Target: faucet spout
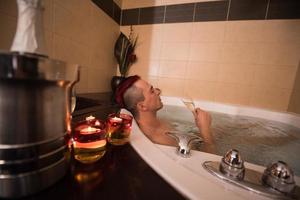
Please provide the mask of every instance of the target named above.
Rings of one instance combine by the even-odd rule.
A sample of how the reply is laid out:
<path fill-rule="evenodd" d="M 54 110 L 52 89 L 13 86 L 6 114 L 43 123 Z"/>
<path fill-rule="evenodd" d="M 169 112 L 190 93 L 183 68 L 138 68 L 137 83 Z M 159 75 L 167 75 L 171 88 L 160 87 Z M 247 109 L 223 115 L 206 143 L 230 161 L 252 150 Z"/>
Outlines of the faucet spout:
<path fill-rule="evenodd" d="M 177 144 L 178 142 L 178 147 L 177 151 L 180 156 L 185 157 L 185 158 L 190 157 L 190 150 L 192 146 L 193 143 L 198 142 L 203 142 L 202 138 L 199 136 L 195 135 L 187 134 L 176 132 L 167 132 L 166 134 L 176 140 Z"/>

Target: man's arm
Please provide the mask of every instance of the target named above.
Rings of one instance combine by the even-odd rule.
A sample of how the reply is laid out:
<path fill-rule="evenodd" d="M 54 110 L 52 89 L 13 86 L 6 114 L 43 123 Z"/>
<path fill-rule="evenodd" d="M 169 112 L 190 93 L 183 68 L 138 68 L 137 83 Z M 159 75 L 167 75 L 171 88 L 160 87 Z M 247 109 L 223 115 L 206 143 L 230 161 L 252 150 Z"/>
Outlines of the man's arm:
<path fill-rule="evenodd" d="M 211 117 L 209 113 L 197 107 L 193 113 L 195 118 L 195 122 L 200 131 L 200 133 L 203 138 L 204 142 L 209 144 L 213 144 L 213 137 L 212 137 L 210 128 L 211 124 Z"/>

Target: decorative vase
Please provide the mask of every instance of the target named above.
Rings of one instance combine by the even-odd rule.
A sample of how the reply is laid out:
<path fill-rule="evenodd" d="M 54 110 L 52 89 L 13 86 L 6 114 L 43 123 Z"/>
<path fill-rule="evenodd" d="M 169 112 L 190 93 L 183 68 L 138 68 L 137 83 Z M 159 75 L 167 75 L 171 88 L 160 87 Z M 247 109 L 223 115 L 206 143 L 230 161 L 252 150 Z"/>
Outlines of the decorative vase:
<path fill-rule="evenodd" d="M 115 91 L 117 87 L 125 78 L 126 77 L 120 76 L 113 76 L 111 80 L 111 88 L 113 93 L 115 93 Z"/>

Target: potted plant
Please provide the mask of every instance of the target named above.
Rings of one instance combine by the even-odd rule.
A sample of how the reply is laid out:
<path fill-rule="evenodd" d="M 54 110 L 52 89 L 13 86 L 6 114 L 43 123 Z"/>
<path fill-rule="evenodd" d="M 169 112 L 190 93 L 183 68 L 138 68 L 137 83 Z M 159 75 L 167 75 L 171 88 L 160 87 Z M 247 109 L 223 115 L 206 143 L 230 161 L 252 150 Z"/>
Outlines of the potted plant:
<path fill-rule="evenodd" d="M 115 44 L 114 51 L 114 55 L 117 61 L 119 70 L 120 76 L 113 76 L 111 83 L 112 90 L 115 91 L 116 88 L 121 81 L 124 80 L 128 72 L 131 65 L 135 62 L 137 58 L 134 52 L 136 45 L 137 41 L 137 37 L 133 38 L 133 30 L 131 26 L 129 37 L 128 37 L 124 34 L 121 32 Z"/>

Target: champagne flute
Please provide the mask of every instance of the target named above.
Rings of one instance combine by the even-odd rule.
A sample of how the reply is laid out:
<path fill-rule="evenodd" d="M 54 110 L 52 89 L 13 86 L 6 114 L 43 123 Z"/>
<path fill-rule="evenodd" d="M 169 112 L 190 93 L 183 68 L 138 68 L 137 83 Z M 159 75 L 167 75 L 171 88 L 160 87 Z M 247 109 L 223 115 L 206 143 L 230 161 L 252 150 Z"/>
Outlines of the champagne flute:
<path fill-rule="evenodd" d="M 181 100 L 185 105 L 191 112 L 194 112 L 195 108 L 195 105 L 192 99 L 193 98 L 188 98 L 190 97 L 186 98 L 182 98 Z"/>

